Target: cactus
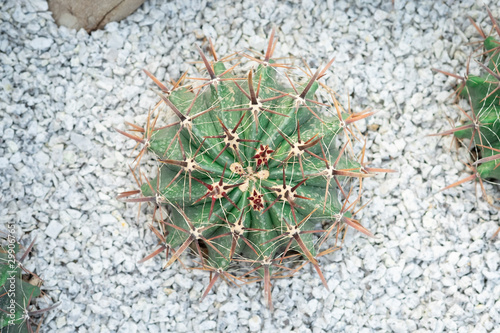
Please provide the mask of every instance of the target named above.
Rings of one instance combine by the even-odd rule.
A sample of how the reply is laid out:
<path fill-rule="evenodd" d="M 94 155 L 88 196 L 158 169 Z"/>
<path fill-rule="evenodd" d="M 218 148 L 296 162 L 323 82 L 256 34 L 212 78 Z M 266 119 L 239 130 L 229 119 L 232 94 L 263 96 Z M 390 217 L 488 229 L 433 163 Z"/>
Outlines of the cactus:
<path fill-rule="evenodd" d="M 460 108 L 468 120 L 465 124 L 443 132 L 431 135 L 436 136 L 452 135 L 460 141 L 467 140 L 466 145 L 475 161 L 467 166 L 473 171 L 471 175 L 445 187 L 444 190 L 454 187 L 469 181 L 479 181 L 483 197 L 491 204 L 493 203 L 485 192 L 483 183 L 484 179 L 500 180 L 500 170 L 498 160 L 500 156 L 500 51 L 500 41 L 494 35 L 488 36 L 482 30 L 474 21 L 469 19 L 482 38 L 482 43 L 484 50 L 479 53 L 478 57 L 487 57 L 488 61 L 486 66 L 482 62 L 477 61 L 483 72 L 481 76 L 469 75 L 469 61 L 467 64 L 465 77 L 440 70 L 435 70 L 446 75 L 453 77 L 461 81 L 455 93 L 459 97 L 466 99 L 470 106 L 470 114 Z M 486 8 L 493 25 L 493 30 L 500 38 L 500 29 L 490 10 Z M 499 228 L 495 235 L 500 231 Z"/>
<path fill-rule="evenodd" d="M 28 271 L 22 264 L 33 247 L 35 241 L 34 239 L 19 259 L 18 254 L 20 251 L 20 245 L 10 234 L 6 239 L 6 244 L 1 246 L 0 251 L 0 326 L 1 332 L 10 332 L 15 333 L 33 332 L 32 326 L 34 322 L 32 317 L 36 315 L 41 314 L 55 308 L 58 304 L 49 307 L 41 310 L 29 310 L 32 301 L 42 294 L 40 287 L 42 283 L 39 277 Z M 41 322 L 37 326 L 37 332 L 38 332 Z"/>
<path fill-rule="evenodd" d="M 327 238 L 342 240 L 349 226 L 369 236 L 373 236 L 355 217 L 355 208 L 361 196 L 361 181 L 358 196 L 354 199 L 352 186 L 347 190 L 351 179 L 368 177 L 377 172 L 392 172 L 388 169 L 370 168 L 353 157 L 351 137 L 359 139 L 354 123 L 371 115 L 373 111 L 346 112 L 337 100 L 332 90 L 319 81 L 327 72 L 333 61 L 315 72 L 304 70 L 308 77 L 302 84 L 293 80 L 293 67 L 272 60 L 276 41 L 273 29 L 265 55 L 257 56 L 237 53 L 222 59 L 218 58 L 210 40 L 210 48 L 214 61 L 210 62 L 198 46 L 198 50 L 209 78 L 190 78 L 196 83 L 184 84 L 185 75 L 169 89 L 149 72 L 145 71 L 159 89 L 160 102 L 148 114 L 146 127 L 126 123 L 128 130 L 115 130 L 134 141 L 141 149 L 135 159 L 135 166 L 130 168 L 140 189 L 121 193 L 118 198 L 128 202 L 149 203 L 154 206 L 157 227 L 149 225 L 159 240 L 158 248 L 140 261 L 145 261 L 163 252 L 167 255 L 165 267 L 172 265 L 190 246 L 194 251 L 202 269 L 211 273 L 210 282 L 202 297 L 206 296 L 219 277 L 234 283 L 241 281 L 263 281 L 268 304 L 271 308 L 271 279 L 291 275 L 310 261 L 326 288 L 327 283 L 320 269 L 317 258 L 338 248 L 325 242 Z M 142 183 L 143 174 L 135 175 L 145 151 L 151 152 L 158 165 L 157 176 Z M 245 75 L 234 74 L 243 59 L 254 65 Z M 160 126 L 160 118 L 165 110 L 172 110 L 175 119 Z M 339 148 L 337 140 L 343 133 L 348 140 Z M 292 264 L 300 257 L 307 259 L 302 265 Z M 226 64 L 235 59 L 239 62 L 231 66 Z M 242 274 L 241 266 L 251 266 Z M 238 277 L 229 272 L 240 272 Z"/>

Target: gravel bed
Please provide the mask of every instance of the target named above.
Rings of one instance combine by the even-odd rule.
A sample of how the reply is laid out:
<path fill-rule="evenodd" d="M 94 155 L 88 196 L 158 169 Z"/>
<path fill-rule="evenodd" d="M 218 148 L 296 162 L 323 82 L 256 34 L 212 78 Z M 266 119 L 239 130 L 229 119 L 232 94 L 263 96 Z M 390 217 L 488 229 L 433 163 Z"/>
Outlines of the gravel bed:
<path fill-rule="evenodd" d="M 488 4 L 495 17 L 500 20 L 500 8 L 495 1 L 343 1 L 321 1 L 281 2 L 273 0 L 245 1 L 148 1 L 127 19 L 90 34 L 56 26 L 44 0 L 19 1 L 7 0 L 0 5 L 0 226 L 13 221 L 25 245 L 36 236 L 36 244 L 27 266 L 43 277 L 47 297 L 38 300 L 39 308 L 59 301 L 61 306 L 44 317 L 41 332 L 269 332 L 500 332 L 500 237 L 489 239 L 500 225 L 498 211 L 486 203 L 472 182 L 440 193 L 442 188 L 468 175 L 465 149 L 455 147 L 450 139 L 425 136 L 450 128 L 448 118 L 457 123 L 463 117 L 448 97 L 453 91 L 456 80 L 432 71 L 432 67 L 464 75 L 466 62 L 479 36 L 466 17 L 470 15 L 486 32 L 492 27 L 483 4 Z M 399 173 L 377 176 L 364 181 L 363 203 L 373 199 L 362 212 L 361 222 L 377 236 L 372 239 L 350 230 L 342 249 L 318 259 L 331 291 L 327 292 L 310 264 L 292 278 L 273 281 L 274 312 L 267 309 L 260 283 L 239 288 L 218 282 L 203 302 L 199 300 L 210 277 L 204 272 L 186 270 L 176 264 L 164 271 L 160 257 L 141 265 L 136 263 L 155 247 L 156 240 L 146 224 L 150 217 L 144 214 L 137 220 L 137 206 L 116 201 L 117 193 L 134 186 L 127 166 L 133 144 L 112 129 L 128 121 L 143 124 L 148 109 L 158 100 L 142 70 L 147 69 L 165 82 L 178 78 L 198 60 L 194 44 L 206 45 L 206 36 L 214 40 L 219 55 L 249 48 L 261 51 L 266 47 L 268 33 L 274 25 L 278 30 L 277 56 L 303 57 L 313 69 L 323 65 L 333 56 L 337 57 L 325 80 L 345 104 L 349 93 L 354 112 L 370 107 L 379 111 L 362 126 L 368 140 L 367 155 L 373 166 L 396 169 Z M 497 184 L 486 183 L 486 189 L 492 198 L 500 198 Z M 478 73 L 478 66 L 472 62 L 471 73 Z"/>

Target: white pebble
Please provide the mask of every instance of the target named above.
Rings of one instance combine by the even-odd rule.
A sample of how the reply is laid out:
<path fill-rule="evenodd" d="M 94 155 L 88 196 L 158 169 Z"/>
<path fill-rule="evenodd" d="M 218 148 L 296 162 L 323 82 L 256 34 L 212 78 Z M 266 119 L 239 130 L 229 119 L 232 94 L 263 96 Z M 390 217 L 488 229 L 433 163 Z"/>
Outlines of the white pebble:
<path fill-rule="evenodd" d="M 256 315 L 253 315 L 248 321 L 248 323 L 250 331 L 255 332 L 260 331 L 261 329 L 261 323 L 262 321 L 260 317 Z"/>
<path fill-rule="evenodd" d="M 45 234 L 52 238 L 57 238 L 57 237 L 64 227 L 63 225 L 54 220 L 52 220 L 49 224 L 45 230 Z"/>
<path fill-rule="evenodd" d="M 33 49 L 42 51 L 45 50 L 49 49 L 50 47 L 54 42 L 53 40 L 48 38 L 42 37 L 38 37 L 32 40 L 31 41 L 29 45 L 33 48 Z"/>

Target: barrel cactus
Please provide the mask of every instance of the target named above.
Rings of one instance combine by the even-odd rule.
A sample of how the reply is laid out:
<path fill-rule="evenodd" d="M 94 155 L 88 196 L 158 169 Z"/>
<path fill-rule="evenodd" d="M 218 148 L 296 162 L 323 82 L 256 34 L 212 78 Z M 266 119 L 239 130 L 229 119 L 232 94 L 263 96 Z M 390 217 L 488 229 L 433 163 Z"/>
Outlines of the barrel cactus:
<path fill-rule="evenodd" d="M 469 150 L 474 161 L 467 166 L 473 171 L 469 176 L 445 187 L 444 190 L 454 187 L 469 181 L 478 181 L 484 197 L 489 203 L 494 204 L 485 192 L 483 180 L 488 179 L 500 180 L 500 174 L 499 162 L 500 156 L 500 38 L 500 28 L 490 10 L 486 8 L 493 25 L 493 31 L 496 35 L 487 36 L 479 26 L 470 18 L 471 22 L 481 36 L 484 49 L 477 54 L 477 61 L 483 73 L 478 76 L 469 74 L 469 63 L 467 64 L 466 75 L 461 76 L 440 70 L 435 70 L 458 79 L 461 83 L 456 91 L 457 97 L 466 99 L 470 106 L 470 113 L 460 109 L 467 118 L 466 123 L 452 129 L 432 135 L 436 136 L 453 135 L 457 139 L 463 142 Z M 482 61 L 483 57 L 487 57 L 487 66 Z"/>
<path fill-rule="evenodd" d="M 41 291 L 40 287 L 42 282 L 37 276 L 27 270 L 22 264 L 33 247 L 35 240 L 33 240 L 26 250 L 20 255 L 20 245 L 10 234 L 0 248 L 0 326 L 1 332 L 24 333 L 33 332 L 33 316 L 46 312 L 56 307 L 56 305 L 40 310 L 30 310 L 32 301 L 41 295 Z M 40 324 L 37 324 L 38 330 L 40 328 Z"/>
<path fill-rule="evenodd" d="M 201 48 L 197 49 L 208 75 L 204 78 L 191 78 L 191 84 L 185 84 L 185 75 L 170 89 L 149 72 L 144 72 L 155 82 L 160 100 L 154 109 L 149 112 L 146 127 L 127 123 L 127 130 L 116 130 L 134 141 L 141 148 L 130 168 L 140 189 L 121 193 L 118 198 L 128 202 L 153 204 L 155 221 L 150 226 L 159 241 L 158 248 L 140 261 L 147 260 L 163 252 L 167 255 L 165 267 L 173 265 L 189 247 L 193 250 L 202 269 L 211 272 L 209 285 L 202 297 L 206 296 L 219 277 L 235 283 L 242 281 L 262 281 L 269 306 L 271 306 L 271 279 L 290 275 L 310 261 L 326 288 L 327 283 L 320 269 L 317 258 L 338 248 L 335 241 L 325 242 L 329 238 L 341 241 L 349 226 L 369 236 L 373 236 L 355 217 L 355 208 L 361 196 L 361 186 L 354 188 L 349 180 L 366 178 L 377 172 L 389 172 L 393 170 L 368 168 L 363 160 L 358 161 L 352 153 L 353 137 L 359 140 L 361 135 L 356 132 L 355 122 L 372 115 L 372 111 L 353 112 L 344 110 L 331 90 L 320 81 L 334 61 L 312 73 L 309 69 L 302 72 L 308 77 L 302 82 L 294 80 L 297 69 L 271 59 L 277 42 L 272 31 L 266 53 L 260 56 L 237 53 L 219 60 L 211 42 L 209 48 L 215 61 L 209 61 Z M 137 168 L 145 152 L 149 152 L 158 163 L 156 178 L 143 180 L 143 175 Z M 168 110 L 173 113 L 173 119 L 165 117 Z M 345 144 L 339 146 L 338 138 L 345 138 Z M 297 265 L 298 258 L 306 258 L 302 265 Z M 240 68 L 250 68 L 246 73 Z M 247 66 L 240 65 L 245 59 Z"/>

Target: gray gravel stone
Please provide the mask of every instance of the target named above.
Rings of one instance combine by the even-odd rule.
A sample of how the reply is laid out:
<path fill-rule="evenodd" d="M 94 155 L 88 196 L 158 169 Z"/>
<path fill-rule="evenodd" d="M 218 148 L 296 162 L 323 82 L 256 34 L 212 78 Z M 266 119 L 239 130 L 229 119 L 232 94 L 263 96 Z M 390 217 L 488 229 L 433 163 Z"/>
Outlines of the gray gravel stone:
<path fill-rule="evenodd" d="M 50 48 L 50 47 L 54 42 L 54 40 L 50 38 L 42 37 L 38 37 L 32 40 L 31 39 L 30 46 L 35 50 L 37 50 L 44 51 Z"/>
<path fill-rule="evenodd" d="M 259 316 L 253 315 L 248 321 L 248 323 L 250 331 L 254 332 L 261 331 L 262 320 L 261 319 Z"/>
<path fill-rule="evenodd" d="M 45 230 L 45 234 L 52 238 L 57 238 L 57 237 L 60 233 L 63 230 L 64 226 L 56 221 L 51 221 L 50 223 Z"/>

